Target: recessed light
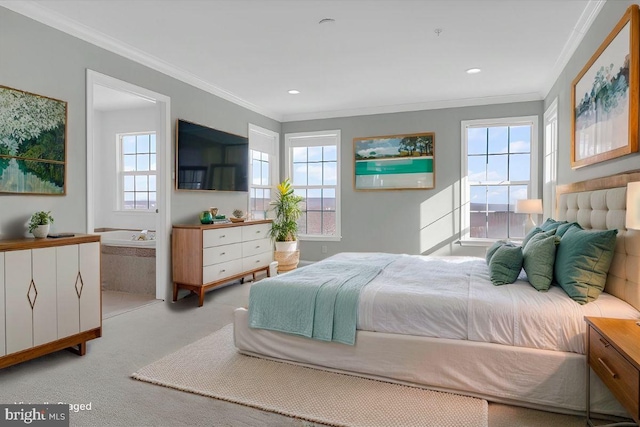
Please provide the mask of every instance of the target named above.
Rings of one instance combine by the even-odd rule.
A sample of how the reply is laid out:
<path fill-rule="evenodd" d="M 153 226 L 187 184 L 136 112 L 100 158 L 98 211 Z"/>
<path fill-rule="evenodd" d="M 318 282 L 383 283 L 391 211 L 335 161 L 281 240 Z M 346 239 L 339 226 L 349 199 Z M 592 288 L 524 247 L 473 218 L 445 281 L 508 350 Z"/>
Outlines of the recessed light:
<path fill-rule="evenodd" d="M 474 74 L 482 72 L 481 71 L 481 69 L 477 68 L 471 68 L 466 70 L 466 73 L 470 74 Z"/>
<path fill-rule="evenodd" d="M 294 95 L 296 95 L 300 93 L 300 91 L 293 89 L 291 90 L 289 90 L 288 93 Z"/>

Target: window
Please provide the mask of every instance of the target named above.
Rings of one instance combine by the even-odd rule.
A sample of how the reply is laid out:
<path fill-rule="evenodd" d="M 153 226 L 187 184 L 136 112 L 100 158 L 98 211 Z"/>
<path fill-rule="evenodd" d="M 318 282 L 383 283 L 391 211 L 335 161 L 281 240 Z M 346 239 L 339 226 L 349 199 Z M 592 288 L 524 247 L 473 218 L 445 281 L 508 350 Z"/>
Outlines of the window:
<path fill-rule="evenodd" d="M 156 133 L 147 132 L 148 133 L 122 134 L 118 135 L 119 142 L 120 162 L 119 172 L 120 176 L 119 183 L 120 192 L 119 203 L 120 210 L 131 211 L 155 211 L 156 207 Z"/>
<path fill-rule="evenodd" d="M 270 208 L 272 187 L 277 183 L 279 174 L 277 158 L 279 138 L 279 134 L 263 128 L 250 124 L 249 129 L 250 180 L 249 187 L 249 213 L 252 218 L 262 219 L 266 217 L 266 213 Z"/>
<path fill-rule="evenodd" d="M 285 157 L 288 175 L 291 179 L 296 193 L 304 198 L 303 213 L 299 221 L 299 237 L 303 240 L 340 240 L 340 184 L 339 179 L 340 157 L 339 152 L 340 130 L 289 134 L 285 135 Z"/>
<path fill-rule="evenodd" d="M 462 121 L 462 209 L 461 228 L 462 240 L 501 239 L 522 239 L 525 234 L 524 223 L 528 215 L 515 213 L 516 201 L 520 199 L 537 198 L 537 142 L 538 138 L 537 116 L 487 120 Z"/>
<path fill-rule="evenodd" d="M 543 200 L 544 218 L 553 217 L 555 212 L 556 198 L 557 172 L 558 142 L 558 120 L 557 97 L 544 114 L 544 150 L 543 154 L 544 158 L 543 167 Z"/>

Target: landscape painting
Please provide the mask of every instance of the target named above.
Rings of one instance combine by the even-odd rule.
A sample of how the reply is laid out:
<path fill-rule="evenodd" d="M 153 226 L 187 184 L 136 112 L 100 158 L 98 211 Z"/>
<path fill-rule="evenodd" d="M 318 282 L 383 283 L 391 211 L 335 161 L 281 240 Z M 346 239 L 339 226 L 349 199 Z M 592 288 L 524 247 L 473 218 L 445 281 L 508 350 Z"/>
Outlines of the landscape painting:
<path fill-rule="evenodd" d="M 435 133 L 419 133 L 417 134 L 407 134 L 358 138 L 354 138 L 355 166 L 355 178 L 354 185 L 356 190 L 429 189 L 435 187 L 435 166 L 434 161 Z"/>
<path fill-rule="evenodd" d="M 572 137 L 571 166 L 575 168 L 607 160 L 637 151 L 638 147 L 638 29 L 637 8 L 630 8 L 623 18 L 576 78 L 572 86 Z"/>
<path fill-rule="evenodd" d="M 0 85 L 0 193 L 65 195 L 66 126 L 67 116 L 67 103 L 62 101 L 6 87 Z"/>

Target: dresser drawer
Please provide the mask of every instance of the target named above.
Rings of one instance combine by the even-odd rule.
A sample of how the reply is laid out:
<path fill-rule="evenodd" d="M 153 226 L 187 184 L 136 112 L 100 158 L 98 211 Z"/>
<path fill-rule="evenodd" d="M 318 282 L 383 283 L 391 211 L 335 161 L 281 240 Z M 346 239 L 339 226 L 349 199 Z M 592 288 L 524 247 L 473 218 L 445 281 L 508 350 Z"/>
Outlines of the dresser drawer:
<path fill-rule="evenodd" d="M 637 418 L 639 410 L 638 402 L 640 387 L 640 376 L 638 370 L 623 356 L 594 328 L 589 327 L 589 364 L 615 396 L 630 413 Z"/>
<path fill-rule="evenodd" d="M 242 243 L 242 256 L 245 257 L 251 256 L 259 254 L 266 252 L 272 252 L 273 250 L 272 244 L 270 238 L 248 241 Z"/>
<path fill-rule="evenodd" d="M 205 248 L 203 250 L 203 266 L 221 263 L 242 258 L 242 243 L 233 243 L 235 244 L 224 245 Z"/>
<path fill-rule="evenodd" d="M 274 254 L 270 251 L 266 252 L 260 254 L 248 257 L 243 258 L 242 263 L 242 270 L 247 271 L 253 270 L 259 268 L 268 266 L 272 260 L 272 254 Z"/>
<path fill-rule="evenodd" d="M 215 229 L 203 230 L 203 248 L 229 244 L 241 242 L 242 238 L 242 234 L 241 227 L 226 227 L 228 228 Z"/>
<path fill-rule="evenodd" d="M 242 230 L 242 241 L 247 241 L 268 238 L 269 234 L 268 234 L 271 227 L 271 223 L 264 223 L 262 224 L 251 225 L 240 227 Z"/>
<path fill-rule="evenodd" d="M 216 264 L 203 267 L 203 282 L 204 284 L 221 280 L 225 279 L 225 278 L 240 274 L 243 270 L 243 263 L 241 259 L 230 261 L 223 263 Z"/>

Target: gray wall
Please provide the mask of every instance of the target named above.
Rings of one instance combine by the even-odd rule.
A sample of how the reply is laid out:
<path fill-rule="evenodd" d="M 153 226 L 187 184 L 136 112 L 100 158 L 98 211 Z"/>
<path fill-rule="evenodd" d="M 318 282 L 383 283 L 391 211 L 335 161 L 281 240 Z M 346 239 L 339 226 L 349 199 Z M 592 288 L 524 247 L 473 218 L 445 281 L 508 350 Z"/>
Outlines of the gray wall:
<path fill-rule="evenodd" d="M 466 120 L 537 115 L 539 119 L 540 136 L 542 127 L 542 101 L 412 112 L 282 123 L 282 137 L 287 133 L 341 129 L 341 162 L 342 240 L 338 242 L 301 241 L 301 259 L 314 261 L 339 252 L 350 251 L 381 251 L 394 253 L 484 256 L 485 247 L 462 247 L 455 242 L 459 239 L 461 144 L 461 121 Z M 409 133 L 416 132 L 435 132 L 435 154 L 436 188 L 432 190 L 354 191 L 353 186 L 354 165 L 353 138 L 360 137 Z M 327 246 L 327 254 L 322 254 L 322 245 Z"/>
<path fill-rule="evenodd" d="M 545 109 L 558 97 L 558 126 L 559 130 L 558 175 L 558 184 L 565 184 L 578 181 L 582 181 L 640 168 L 640 154 L 636 153 L 615 159 L 576 169 L 571 169 L 570 161 L 571 157 L 571 88 L 573 79 L 577 76 L 626 11 L 627 7 L 636 2 L 623 0 L 607 1 L 576 51 L 568 63 L 545 99 Z"/>
<path fill-rule="evenodd" d="M 84 232 L 86 228 L 86 169 L 85 74 L 87 68 L 171 97 L 172 132 L 178 117 L 240 135 L 248 136 L 248 122 L 280 133 L 280 123 L 117 55 L 0 7 L 0 85 L 6 86 L 68 101 L 67 150 L 67 194 L 63 196 L 28 196 L 0 194 L 0 236 L 4 238 L 21 236 L 26 233 L 25 224 L 34 211 L 51 210 L 55 218 L 54 230 Z M 174 192 L 171 197 L 172 223 L 195 222 L 199 211 L 215 205 L 225 212 L 247 204 L 247 193 L 215 193 L 195 194 L 191 192 Z"/>

